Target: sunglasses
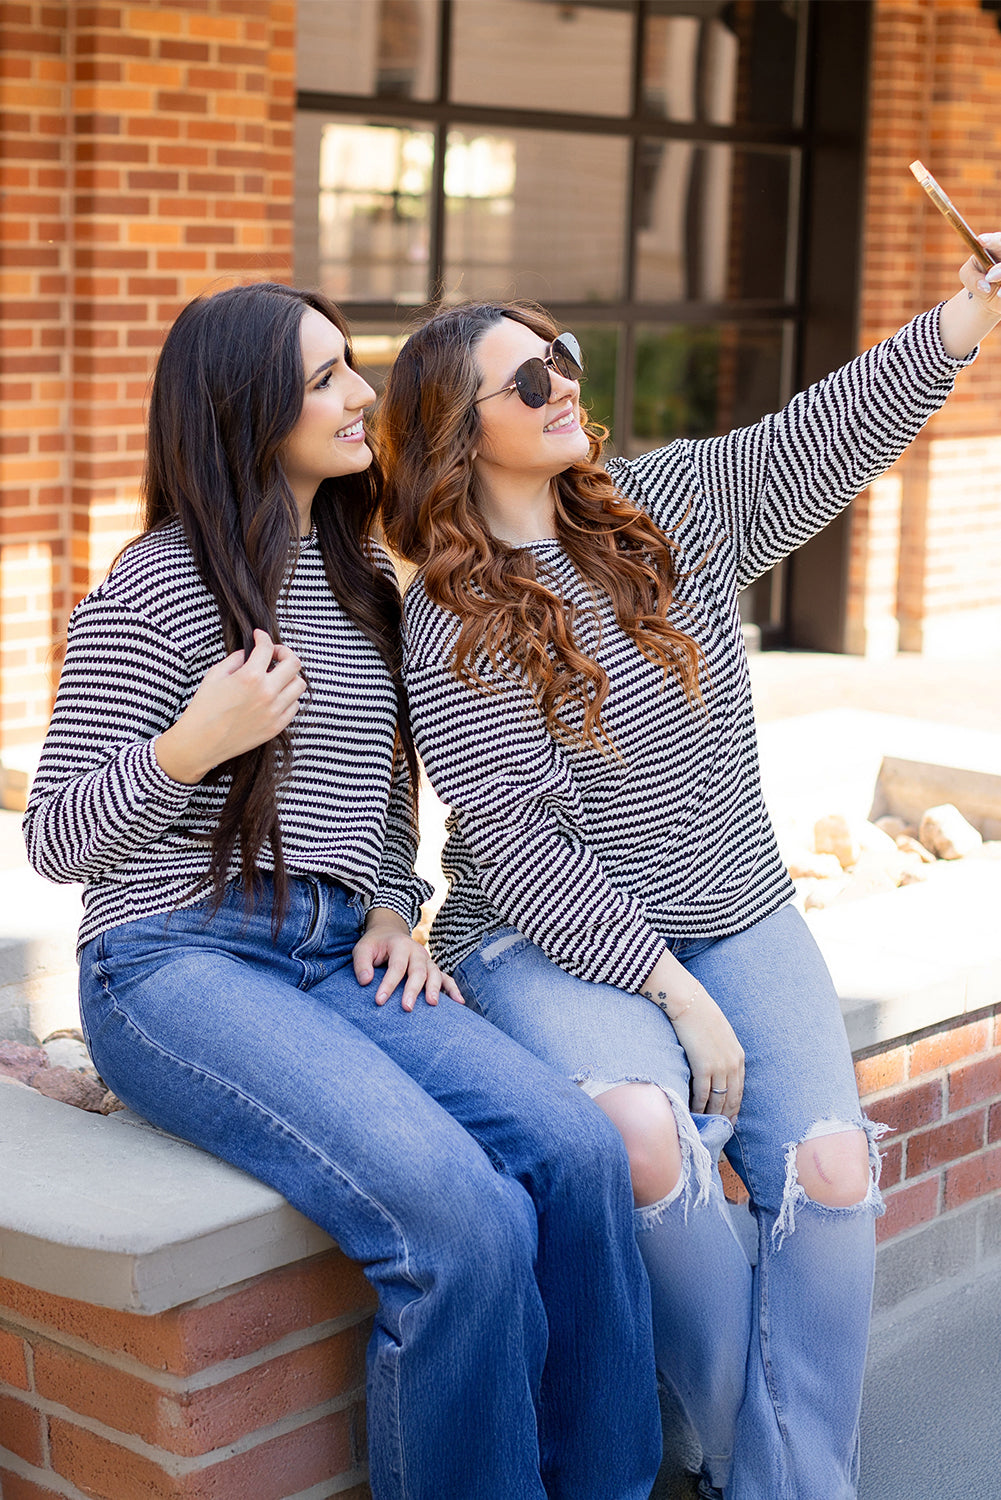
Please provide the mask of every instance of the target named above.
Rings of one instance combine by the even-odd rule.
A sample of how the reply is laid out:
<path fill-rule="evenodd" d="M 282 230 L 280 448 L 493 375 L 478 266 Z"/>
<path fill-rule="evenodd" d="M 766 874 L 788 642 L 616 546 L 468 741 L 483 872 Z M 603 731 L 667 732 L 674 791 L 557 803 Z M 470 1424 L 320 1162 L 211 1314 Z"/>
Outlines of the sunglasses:
<path fill-rule="evenodd" d="M 552 384 L 549 370 L 553 368 L 566 379 L 576 381 L 583 376 L 582 351 L 573 333 L 563 332 L 551 343 L 545 358 L 533 357 L 522 363 L 515 371 L 513 381 L 499 390 L 479 398 L 472 404 L 477 404 L 498 394 L 503 394 L 514 390 L 525 405 L 534 409 L 541 408 L 551 400 Z"/>

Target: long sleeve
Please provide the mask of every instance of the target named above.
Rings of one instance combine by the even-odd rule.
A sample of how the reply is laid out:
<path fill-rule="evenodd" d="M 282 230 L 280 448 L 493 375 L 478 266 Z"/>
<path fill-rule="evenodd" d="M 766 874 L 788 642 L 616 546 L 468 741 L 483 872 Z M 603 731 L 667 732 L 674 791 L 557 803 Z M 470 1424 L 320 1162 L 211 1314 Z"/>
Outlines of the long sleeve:
<path fill-rule="evenodd" d="M 152 741 L 174 722 L 192 691 L 183 662 L 159 630 L 137 612 L 113 598 L 91 596 L 78 605 L 71 619 L 66 656 L 51 722 L 23 824 L 29 858 L 40 874 L 56 882 L 71 882 L 95 876 L 126 861 L 160 838 L 185 810 L 195 789 L 171 780 L 158 765 Z"/>
<path fill-rule="evenodd" d="M 698 527 L 703 545 L 730 548 L 738 587 L 744 587 L 825 526 L 865 487 L 892 465 L 951 392 L 956 373 L 974 358 L 957 359 L 946 354 L 939 330 L 939 308 L 926 312 L 842 368 L 798 394 L 782 411 L 716 439 L 678 442 L 633 461 L 612 460 L 608 470 L 625 495 L 647 508 L 659 526 L 683 534 L 689 505 L 689 526 Z"/>
<path fill-rule="evenodd" d="M 201 901 L 208 892 L 212 842 L 232 782 L 225 769 L 191 787 L 171 781 L 157 763 L 153 741 L 183 713 L 208 670 L 227 654 L 217 604 L 201 579 L 177 524 L 150 533 L 129 547 L 107 581 L 74 610 L 59 693 L 23 824 L 30 857 L 38 871 L 57 882 L 82 879 L 84 910 L 79 945 L 114 925 Z M 405 778 L 398 785 L 393 774 L 397 708 L 391 676 L 374 645 L 342 610 L 330 589 L 318 544 L 303 544 L 279 600 L 279 629 L 305 666 L 310 692 L 291 723 L 292 769 L 276 790 L 283 856 L 290 877 L 329 877 L 369 901 L 392 907 L 412 925 L 427 888 L 410 867 L 416 841 Z M 267 841 L 254 854 L 261 872 L 273 869 L 272 849 Z M 236 849 L 224 878 L 239 879 L 242 860 Z"/>
<path fill-rule="evenodd" d="M 571 772 L 569 753 L 551 740 L 529 696 L 514 683 L 496 682 L 494 691 L 485 694 L 459 683 L 444 662 L 428 659 L 410 663 L 408 685 L 416 739 L 432 785 L 451 809 L 452 842 L 461 861 L 472 861 L 475 869 L 465 872 L 489 903 L 495 918 L 518 927 L 555 962 L 586 980 L 608 982 L 633 991 L 644 980 L 667 945 L 647 920 L 640 900 L 613 887 L 588 843 L 585 812 Z"/>

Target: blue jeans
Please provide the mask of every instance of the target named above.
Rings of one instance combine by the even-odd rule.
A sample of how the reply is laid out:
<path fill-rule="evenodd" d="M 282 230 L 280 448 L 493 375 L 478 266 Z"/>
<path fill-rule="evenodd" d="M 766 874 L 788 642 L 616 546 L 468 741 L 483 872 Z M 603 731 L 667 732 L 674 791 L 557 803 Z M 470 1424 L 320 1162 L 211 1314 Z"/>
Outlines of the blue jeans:
<path fill-rule="evenodd" d="M 509 1034 L 595 1095 L 631 1080 L 659 1084 L 672 1102 L 682 1149 L 683 1176 L 674 1195 L 636 1213 L 638 1239 L 651 1280 L 657 1364 L 701 1442 L 707 1473 L 729 1500 L 847 1500 L 856 1494 L 858 1421 L 871 1305 L 875 1214 L 879 1211 L 877 1129 L 862 1119 L 851 1057 L 836 993 L 819 951 L 800 915 L 788 906 L 737 936 L 675 943 L 676 956 L 708 989 L 729 1019 L 747 1054 L 745 1090 L 735 1129 L 722 1117 L 690 1115 L 688 1061 L 667 1018 L 647 1000 L 613 987 L 581 981 L 556 966 L 514 928 L 489 935 L 454 975 L 469 1003 Z M 810 1200 L 796 1178 L 796 1146 L 810 1136 L 862 1128 L 869 1138 L 872 1181 L 864 1202 L 842 1210 Z M 758 1227 L 757 1264 L 752 1268 L 732 1228 L 716 1164 L 722 1149 L 748 1188 Z"/>
<path fill-rule="evenodd" d="M 660 1434 L 647 1281 L 633 1234 L 628 1164 L 616 1132 L 593 1102 L 470 1010 L 448 999 L 404 1013 L 398 992 L 381 1008 L 355 978 L 350 957 L 362 923 L 358 900 L 327 881 L 298 880 L 277 942 L 272 942 L 270 897 L 247 918 L 238 888 L 211 918 L 200 907 L 124 924 L 93 939 L 81 954 L 81 1011 L 94 1062 L 111 1089 L 153 1123 L 218 1155 L 275 1187 L 363 1265 L 379 1299 L 368 1359 L 368 1418 L 371 1483 L 376 1500 L 612 1500 L 646 1500 L 658 1467 Z"/>

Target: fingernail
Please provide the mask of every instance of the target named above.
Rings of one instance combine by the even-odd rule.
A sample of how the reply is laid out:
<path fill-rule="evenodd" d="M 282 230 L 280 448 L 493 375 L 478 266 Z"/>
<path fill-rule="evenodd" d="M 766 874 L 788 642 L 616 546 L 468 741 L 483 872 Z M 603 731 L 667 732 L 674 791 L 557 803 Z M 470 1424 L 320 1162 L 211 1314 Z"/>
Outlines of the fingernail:
<path fill-rule="evenodd" d="M 978 281 L 978 289 L 985 293 L 989 294 L 992 290 L 991 283 L 984 279 Z"/>

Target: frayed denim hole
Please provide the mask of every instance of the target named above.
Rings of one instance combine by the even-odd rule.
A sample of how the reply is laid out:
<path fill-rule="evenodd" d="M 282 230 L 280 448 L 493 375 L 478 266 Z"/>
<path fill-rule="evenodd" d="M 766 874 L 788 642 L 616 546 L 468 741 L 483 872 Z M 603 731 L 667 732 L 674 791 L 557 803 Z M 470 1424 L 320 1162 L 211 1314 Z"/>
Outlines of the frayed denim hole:
<path fill-rule="evenodd" d="M 516 929 L 508 928 L 500 931 L 485 940 L 477 951 L 477 955 L 487 972 L 493 972 L 501 962 L 524 950 L 529 944 L 529 939 Z"/>
<path fill-rule="evenodd" d="M 659 1088 L 671 1106 L 681 1146 L 681 1172 L 675 1188 L 664 1198 L 652 1204 L 634 1208 L 634 1217 L 638 1229 L 654 1228 L 678 1198 L 684 1196 L 684 1218 L 686 1223 L 690 1207 L 701 1207 L 708 1203 L 713 1185 L 713 1159 L 701 1140 L 698 1130 L 685 1102 L 673 1091 L 652 1078 L 640 1076 L 625 1077 L 610 1081 L 595 1077 L 593 1071 L 585 1069 L 574 1075 L 572 1081 L 577 1084 L 593 1099 L 610 1090 L 630 1084 L 645 1084 Z"/>
<path fill-rule="evenodd" d="M 814 1123 L 800 1141 L 788 1142 L 784 1147 L 786 1174 L 781 1208 L 771 1232 L 773 1249 L 779 1251 L 787 1235 L 794 1232 L 796 1210 L 807 1205 L 822 1216 L 844 1216 L 871 1212 L 877 1218 L 885 1214 L 885 1206 L 878 1186 L 882 1163 L 876 1142 L 893 1127 L 861 1116 L 851 1121 L 823 1120 Z M 861 1130 L 867 1138 L 869 1161 L 869 1186 L 864 1198 L 857 1203 L 840 1207 L 824 1204 L 810 1197 L 799 1182 L 797 1159 L 798 1147 L 808 1141 L 828 1135 L 851 1132 Z"/>

